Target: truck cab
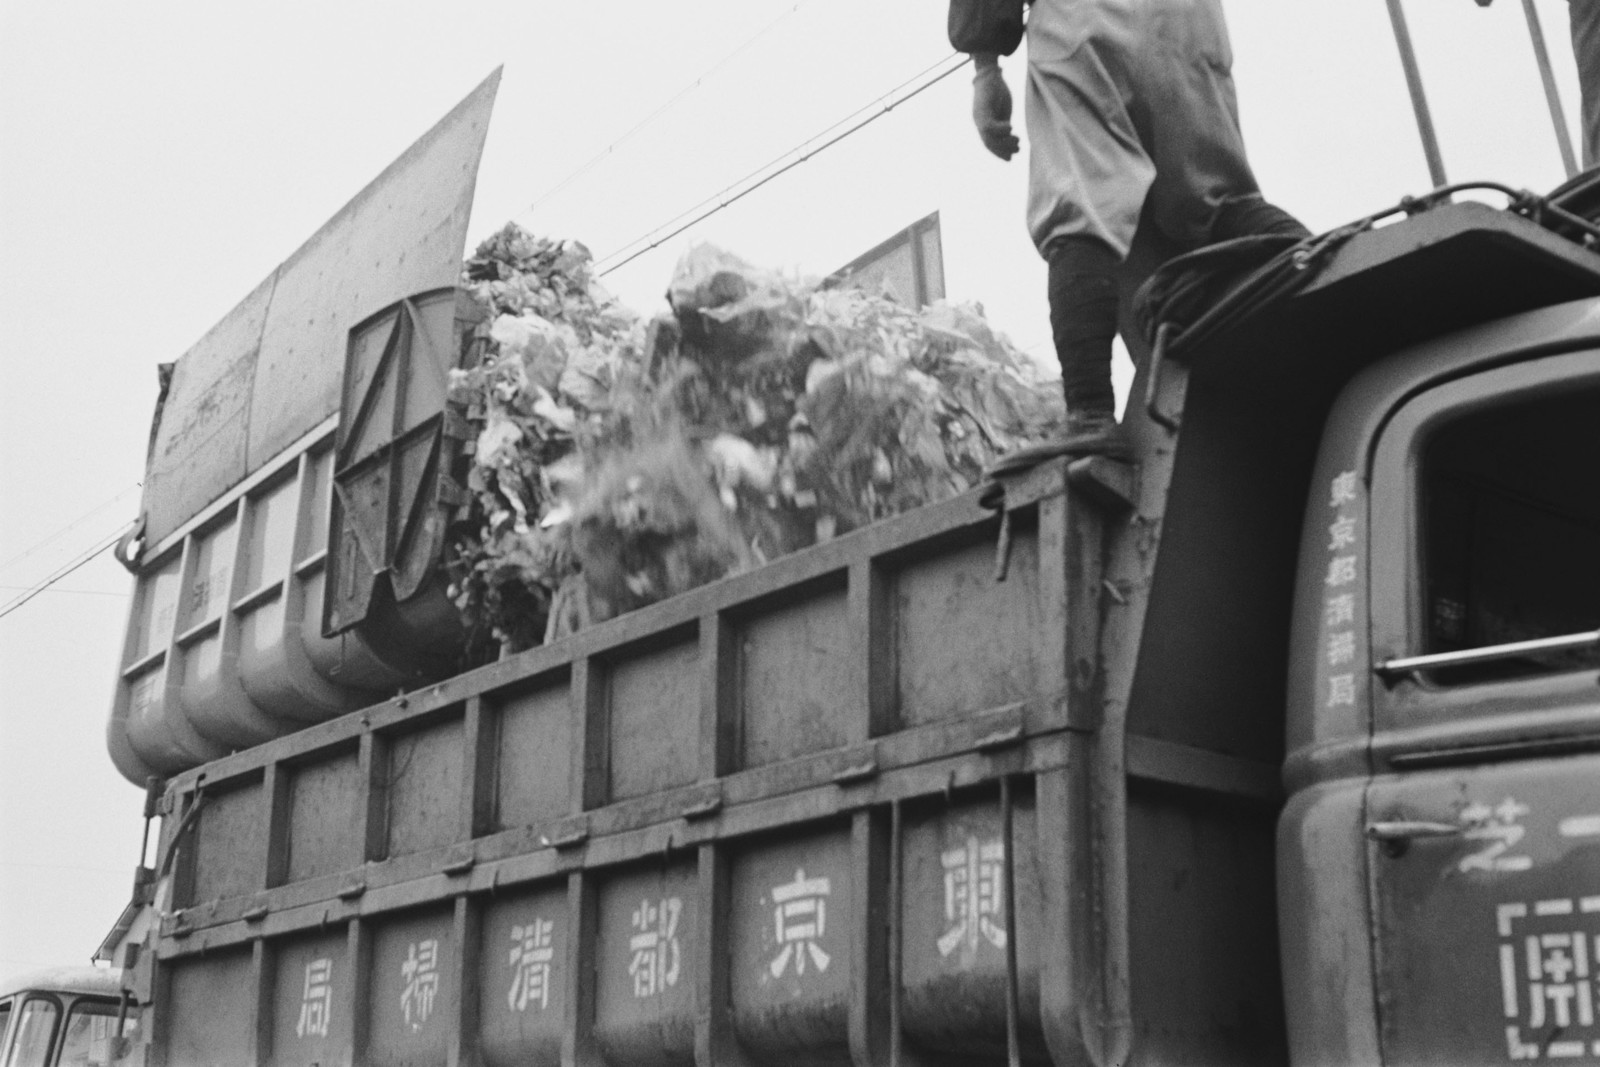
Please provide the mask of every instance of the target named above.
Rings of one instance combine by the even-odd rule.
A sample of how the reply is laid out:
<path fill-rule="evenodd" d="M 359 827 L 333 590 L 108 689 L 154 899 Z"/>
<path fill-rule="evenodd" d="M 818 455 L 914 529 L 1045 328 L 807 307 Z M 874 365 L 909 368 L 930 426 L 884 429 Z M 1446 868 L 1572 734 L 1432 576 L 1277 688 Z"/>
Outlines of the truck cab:
<path fill-rule="evenodd" d="M 1417 346 L 1356 376 L 1333 407 L 1308 496 L 1295 609 L 1286 772 L 1291 799 L 1280 822 L 1279 885 L 1286 987 L 1296 1063 L 1600 1061 L 1600 958 L 1600 493 L 1600 304 L 1585 300 L 1526 313 Z M 1374 1010 L 1339 1014 L 1308 1010 L 1331 995 Z"/>
<path fill-rule="evenodd" d="M 106 1067 L 116 1061 L 122 1038 L 133 1038 L 137 1028 L 137 1013 L 124 1001 L 120 969 L 81 966 L 53 968 L 23 975 L 0 986 L 0 1063 L 7 1067 Z"/>

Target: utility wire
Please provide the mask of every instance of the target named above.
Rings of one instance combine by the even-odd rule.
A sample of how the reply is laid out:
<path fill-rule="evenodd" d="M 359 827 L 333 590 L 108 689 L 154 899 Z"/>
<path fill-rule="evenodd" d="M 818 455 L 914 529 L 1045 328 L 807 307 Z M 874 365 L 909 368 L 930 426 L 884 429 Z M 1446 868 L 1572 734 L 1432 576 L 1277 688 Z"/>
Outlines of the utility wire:
<path fill-rule="evenodd" d="M 108 507 L 127 496 L 129 492 L 140 487 L 142 483 L 136 482 L 72 521 L 63 528 L 59 529 L 31 547 L 0 564 L 0 571 L 24 559 L 81 526 L 84 522 L 103 511 Z"/>
<path fill-rule="evenodd" d="M 71 589 L 60 589 L 52 588 L 47 591 L 55 595 L 90 595 L 127 599 L 132 593 L 95 590 Z M 0 590 L 15 591 L 33 591 L 36 586 L 0 585 Z"/>
<path fill-rule="evenodd" d="M 124 523 L 112 535 L 56 571 L 25 593 L 17 597 L 0 609 L 0 619 L 17 610 L 56 582 L 71 574 L 116 544 L 125 532 L 132 527 L 133 523 Z"/>
<path fill-rule="evenodd" d="M 640 237 L 626 243 L 597 261 L 598 276 L 604 277 L 720 211 L 860 130 L 967 65 L 971 57 L 953 52 L 829 127 Z M 958 55 L 961 60 L 930 77 L 926 76 Z M 865 112 L 871 112 L 829 139 L 828 134 L 850 123 Z M 659 237 L 652 236 L 674 226 Z M 895 97 L 886 103 L 879 103 L 889 97 Z M 915 87 L 901 92 L 921 80 Z"/>
<path fill-rule="evenodd" d="M 762 28 L 754 35 L 726 54 L 657 108 L 618 137 L 610 144 L 533 201 L 522 213 L 526 216 L 570 186 L 574 182 L 607 158 L 619 147 L 674 106 L 681 100 L 701 87 L 702 83 L 750 48 L 803 7 L 807 0 L 798 0 L 792 6 Z"/>

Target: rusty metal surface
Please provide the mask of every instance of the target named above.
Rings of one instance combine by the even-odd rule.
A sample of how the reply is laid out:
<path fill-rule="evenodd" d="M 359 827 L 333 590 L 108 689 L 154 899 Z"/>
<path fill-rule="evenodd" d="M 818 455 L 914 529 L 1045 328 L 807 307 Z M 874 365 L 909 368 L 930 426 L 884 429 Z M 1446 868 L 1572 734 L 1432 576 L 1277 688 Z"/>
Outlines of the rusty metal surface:
<path fill-rule="evenodd" d="M 499 77 L 498 69 L 332 218 L 179 360 L 158 423 L 144 489 L 147 543 L 156 544 L 201 509 L 338 409 L 347 330 L 375 311 L 413 293 L 453 285 L 458 278 L 480 156 Z"/>

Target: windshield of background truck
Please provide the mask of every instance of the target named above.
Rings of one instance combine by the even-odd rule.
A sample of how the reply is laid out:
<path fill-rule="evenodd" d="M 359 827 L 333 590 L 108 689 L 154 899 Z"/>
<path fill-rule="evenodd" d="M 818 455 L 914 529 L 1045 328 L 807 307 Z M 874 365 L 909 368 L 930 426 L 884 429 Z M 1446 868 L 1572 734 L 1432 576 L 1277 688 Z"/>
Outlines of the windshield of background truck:
<path fill-rule="evenodd" d="M 55 1001 L 39 997 L 29 997 L 21 1007 L 5 1067 L 45 1067 L 59 1014 L 59 1008 Z"/>
<path fill-rule="evenodd" d="M 112 1063 L 113 1040 L 116 1036 L 119 1006 L 116 1002 L 80 1000 L 72 1006 L 69 1012 L 61 1051 L 56 1062 L 56 1067 L 107 1067 Z M 131 1012 L 124 1027 L 124 1036 L 133 1037 L 136 1022 Z"/>

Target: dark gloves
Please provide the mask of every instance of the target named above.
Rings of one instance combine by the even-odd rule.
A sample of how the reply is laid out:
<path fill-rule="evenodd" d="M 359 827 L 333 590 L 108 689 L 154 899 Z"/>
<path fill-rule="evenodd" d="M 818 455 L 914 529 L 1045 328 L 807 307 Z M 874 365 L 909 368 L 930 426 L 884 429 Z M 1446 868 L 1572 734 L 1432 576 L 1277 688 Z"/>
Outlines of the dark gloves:
<path fill-rule="evenodd" d="M 976 58 L 977 72 L 974 79 L 973 119 L 981 139 L 988 150 L 1002 160 L 1008 160 L 1018 152 L 1021 143 L 1011 127 L 1012 97 L 1001 73 L 997 60 L 992 56 Z"/>

